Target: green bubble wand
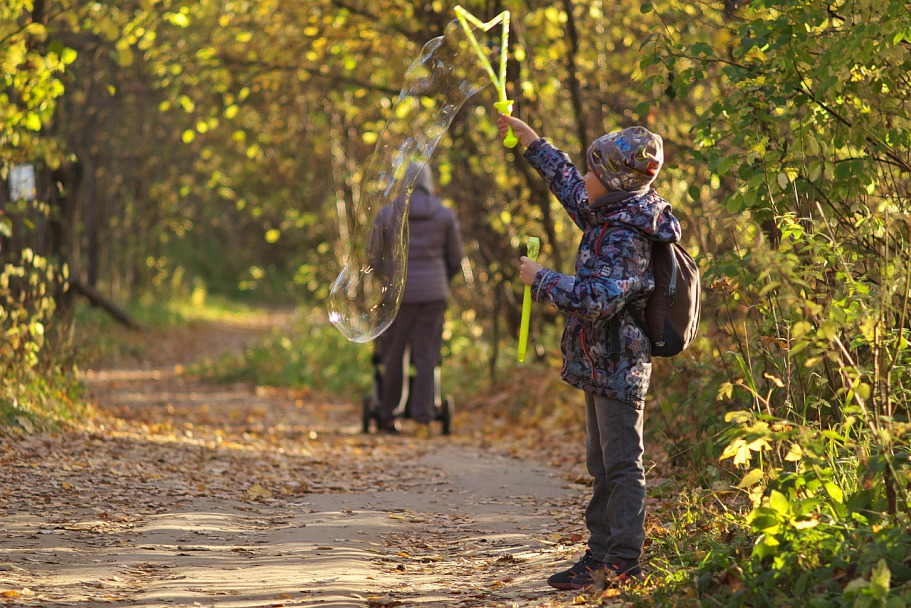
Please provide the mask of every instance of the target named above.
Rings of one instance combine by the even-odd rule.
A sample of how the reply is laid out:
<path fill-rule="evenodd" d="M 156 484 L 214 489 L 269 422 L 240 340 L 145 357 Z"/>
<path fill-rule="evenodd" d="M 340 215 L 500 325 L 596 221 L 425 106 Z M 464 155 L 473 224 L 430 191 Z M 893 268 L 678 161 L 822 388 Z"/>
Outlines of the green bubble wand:
<path fill-rule="evenodd" d="M 508 10 L 502 12 L 493 19 L 485 23 L 478 19 L 459 5 L 453 9 L 468 39 L 478 56 L 481 63 L 497 90 L 498 100 L 494 105 L 498 112 L 511 116 L 514 102 L 506 97 L 506 72 L 510 14 Z M 469 24 L 473 25 L 486 32 L 496 25 L 501 24 L 502 29 L 500 49 L 499 76 L 495 73 L 489 60 L 474 35 Z M 504 145 L 509 148 L 515 147 L 518 141 L 510 127 L 506 136 L 503 141 Z"/>
<path fill-rule="evenodd" d="M 525 360 L 530 319 L 531 303 L 531 287 L 527 284 L 524 289 L 522 314 L 521 319 L 517 356 L 519 363 Z M 540 250 L 540 240 L 536 237 L 529 237 L 527 245 L 527 256 L 531 261 L 536 261 Z"/>

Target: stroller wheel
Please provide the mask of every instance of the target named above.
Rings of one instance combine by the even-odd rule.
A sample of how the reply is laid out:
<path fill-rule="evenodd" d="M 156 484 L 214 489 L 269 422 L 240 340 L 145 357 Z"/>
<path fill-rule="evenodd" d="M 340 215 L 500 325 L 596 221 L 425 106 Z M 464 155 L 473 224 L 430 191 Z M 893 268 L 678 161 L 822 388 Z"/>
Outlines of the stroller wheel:
<path fill-rule="evenodd" d="M 371 396 L 365 396 L 363 400 L 362 412 L 363 432 L 365 434 L 370 432 L 370 424 L 373 417 L 373 400 Z"/>
<path fill-rule="evenodd" d="M 451 397 L 447 396 L 442 402 L 439 417 L 442 427 L 441 431 L 443 435 L 451 435 L 451 427 L 452 417 L 454 413 L 454 405 Z"/>

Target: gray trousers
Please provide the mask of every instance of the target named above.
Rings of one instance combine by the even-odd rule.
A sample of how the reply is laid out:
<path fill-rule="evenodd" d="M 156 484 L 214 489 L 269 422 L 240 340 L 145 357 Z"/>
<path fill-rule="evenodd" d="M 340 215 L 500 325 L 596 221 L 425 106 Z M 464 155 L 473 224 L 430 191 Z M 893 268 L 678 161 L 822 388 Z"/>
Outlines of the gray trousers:
<path fill-rule="evenodd" d="M 423 303 L 402 304 L 393 323 L 380 337 L 380 354 L 383 367 L 382 390 L 379 416 L 382 424 L 392 420 L 394 410 L 401 400 L 405 373 L 403 362 L 403 357 L 406 347 L 410 347 L 410 359 L 415 368 L 416 377 L 410 391 L 410 415 L 418 423 L 428 423 L 434 421 L 434 369 L 439 361 L 446 301 L 435 301 Z"/>
<path fill-rule="evenodd" d="M 646 483 L 642 459 L 644 450 L 643 429 L 643 410 L 620 400 L 595 396 L 585 391 L 587 424 L 586 441 L 586 459 L 588 470 L 594 479 L 592 496 L 586 511 L 586 524 L 590 533 L 588 544 L 594 558 L 605 563 L 619 563 L 640 559 L 645 539 L 644 525 L 646 501 Z"/>

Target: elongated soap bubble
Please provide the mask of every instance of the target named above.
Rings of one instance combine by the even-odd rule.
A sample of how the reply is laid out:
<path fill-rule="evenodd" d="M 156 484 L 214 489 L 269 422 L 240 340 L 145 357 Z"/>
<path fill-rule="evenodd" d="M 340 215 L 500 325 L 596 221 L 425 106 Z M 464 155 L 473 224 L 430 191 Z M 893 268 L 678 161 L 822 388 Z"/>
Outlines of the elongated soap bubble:
<path fill-rule="evenodd" d="M 392 324 L 399 309 L 406 279 L 408 252 L 408 214 L 411 194 L 420 169 L 425 165 L 458 111 L 466 100 L 489 84 L 476 53 L 469 45 L 457 21 L 452 21 L 441 36 L 427 42 L 418 57 L 407 70 L 404 84 L 362 176 L 360 193 L 351 212 L 349 252 L 345 265 L 332 286 L 328 301 L 329 319 L 348 340 L 361 343 L 373 340 Z"/>

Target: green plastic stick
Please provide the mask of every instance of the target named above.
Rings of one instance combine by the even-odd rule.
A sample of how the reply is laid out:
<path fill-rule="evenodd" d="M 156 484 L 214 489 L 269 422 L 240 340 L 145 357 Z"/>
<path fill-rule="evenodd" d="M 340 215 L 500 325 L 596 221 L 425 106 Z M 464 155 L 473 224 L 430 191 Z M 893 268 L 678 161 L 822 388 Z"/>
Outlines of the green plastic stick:
<path fill-rule="evenodd" d="M 513 100 L 502 100 L 494 103 L 495 108 L 500 112 L 508 116 L 511 115 L 513 107 Z M 518 140 L 510 126 L 507 133 L 502 143 L 507 147 L 510 148 L 516 147 Z"/>
<path fill-rule="evenodd" d="M 474 49 L 481 63 L 497 90 L 498 101 L 493 104 L 498 111 L 507 115 L 511 115 L 513 102 L 506 97 L 506 76 L 510 14 L 508 10 L 501 13 L 493 19 L 485 23 L 481 21 L 458 4 L 454 11 L 471 45 Z M 501 36 L 499 70 L 499 77 L 494 71 L 489 60 L 469 27 L 469 23 L 478 27 L 486 32 L 499 22 L 501 26 Z M 515 147 L 518 142 L 511 127 L 503 141 L 504 145 L 510 148 Z"/>
<path fill-rule="evenodd" d="M 531 287 L 526 285 L 524 290 L 523 303 L 517 356 L 519 362 L 524 362 L 526 355 L 531 307 Z M 533 261 L 536 261 L 540 250 L 540 240 L 536 237 L 529 237 L 527 245 L 527 257 Z"/>

